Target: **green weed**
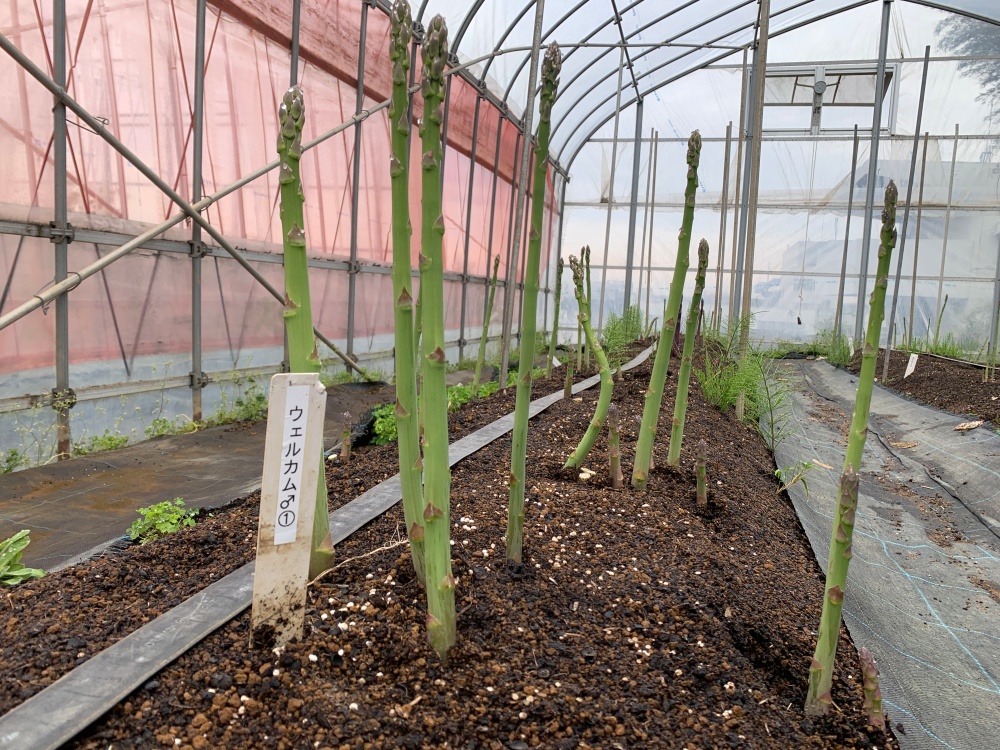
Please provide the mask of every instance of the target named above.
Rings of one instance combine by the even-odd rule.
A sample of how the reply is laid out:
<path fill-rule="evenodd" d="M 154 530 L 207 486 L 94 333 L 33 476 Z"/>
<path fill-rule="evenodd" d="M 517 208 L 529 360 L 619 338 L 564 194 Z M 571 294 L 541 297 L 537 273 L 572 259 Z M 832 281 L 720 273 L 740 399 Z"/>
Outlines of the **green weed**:
<path fill-rule="evenodd" d="M 195 511 L 184 511 L 184 501 L 179 497 L 171 501 L 165 501 L 148 507 L 136 509 L 142 518 L 138 519 L 132 523 L 127 532 L 130 539 L 137 540 L 142 544 L 153 541 L 182 528 L 195 525 Z"/>
<path fill-rule="evenodd" d="M 75 456 L 82 456 L 98 452 L 117 449 L 126 446 L 129 441 L 129 437 L 106 429 L 102 435 L 90 436 L 74 442 L 72 446 L 72 454 Z"/>
<path fill-rule="evenodd" d="M 7 451 L 0 451 L 0 474 L 6 474 L 14 472 L 19 468 L 29 466 L 29 459 L 25 452 L 17 448 L 13 448 Z"/>
<path fill-rule="evenodd" d="M 20 561 L 23 552 L 30 543 L 29 530 L 23 530 L 0 543 L 0 584 L 14 586 L 32 578 L 38 578 L 46 575 L 43 570 L 25 567 Z"/>

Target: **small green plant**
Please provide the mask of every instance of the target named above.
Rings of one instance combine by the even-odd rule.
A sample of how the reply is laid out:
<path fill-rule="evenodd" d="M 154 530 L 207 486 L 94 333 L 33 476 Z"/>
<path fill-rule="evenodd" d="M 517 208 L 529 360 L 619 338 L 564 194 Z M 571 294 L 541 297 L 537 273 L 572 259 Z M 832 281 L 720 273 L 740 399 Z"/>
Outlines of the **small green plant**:
<path fill-rule="evenodd" d="M 760 352 L 754 347 L 750 348 L 743 362 L 739 362 L 738 355 L 740 332 L 743 322 L 738 320 L 724 326 L 718 335 L 707 333 L 704 339 L 703 368 L 694 370 L 707 400 L 724 412 L 734 407 L 741 393 L 747 394 L 751 401 L 746 417 L 754 418 L 753 397 L 760 392 L 760 383 L 764 370 Z"/>
<path fill-rule="evenodd" d="M 128 436 L 106 429 L 102 435 L 95 435 L 89 436 L 73 443 L 72 450 L 73 455 L 78 456 L 82 456 L 98 452 L 117 449 L 124 447 L 128 444 L 129 440 Z"/>
<path fill-rule="evenodd" d="M 641 337 L 643 333 L 642 324 L 642 312 L 636 304 L 627 308 L 622 316 L 611 311 L 605 324 L 601 339 L 601 343 L 609 362 L 610 368 L 615 369 L 625 361 L 627 347 Z"/>
<path fill-rule="evenodd" d="M 850 359 L 850 345 L 847 336 L 842 333 L 836 335 L 833 330 L 825 329 L 817 332 L 814 342 L 815 351 L 818 355 L 825 356 L 828 362 L 837 367 L 846 367 Z"/>
<path fill-rule="evenodd" d="M 13 472 L 20 468 L 29 465 L 29 460 L 25 452 L 17 448 L 13 448 L 7 451 L 0 451 L 0 474 L 8 474 Z"/>
<path fill-rule="evenodd" d="M 382 404 L 373 410 L 374 423 L 373 428 L 375 436 L 372 442 L 376 445 L 384 445 L 397 441 L 397 424 L 394 404 Z"/>
<path fill-rule="evenodd" d="M 795 465 L 776 469 L 775 476 L 781 484 L 777 491 L 779 493 L 786 491 L 791 487 L 797 483 L 801 483 L 807 497 L 809 492 L 806 477 L 807 473 L 816 467 L 811 462 L 799 460 Z"/>
<path fill-rule="evenodd" d="M 29 579 L 42 577 L 46 574 L 43 570 L 25 567 L 20 561 L 23 552 L 30 543 L 29 530 L 23 530 L 0 543 L 0 583 L 9 586 L 17 585 Z"/>
<path fill-rule="evenodd" d="M 747 361 L 761 369 L 756 391 L 747 393 L 747 407 L 744 417 L 752 421 L 768 448 L 773 453 L 779 443 L 790 434 L 792 424 L 788 408 L 789 391 L 785 383 L 778 375 L 777 368 L 773 361 L 764 356 L 748 356 Z"/>
<path fill-rule="evenodd" d="M 193 421 L 184 415 L 181 415 L 172 420 L 165 417 L 157 417 L 145 428 L 144 433 L 148 439 L 167 435 L 183 434 L 195 431 L 199 428 L 199 424 Z"/>
<path fill-rule="evenodd" d="M 264 420 L 267 414 L 267 395 L 259 383 L 256 377 L 251 376 L 244 380 L 239 378 L 235 382 L 238 393 L 230 406 L 229 396 L 223 390 L 220 405 L 214 414 L 205 421 L 207 425 L 212 426 L 237 422 L 258 422 Z"/>
<path fill-rule="evenodd" d="M 172 501 L 166 501 L 136 510 L 143 517 L 133 522 L 127 532 L 130 539 L 138 540 L 141 545 L 153 541 L 182 528 L 195 525 L 195 512 L 183 510 L 185 504 L 179 496 Z"/>

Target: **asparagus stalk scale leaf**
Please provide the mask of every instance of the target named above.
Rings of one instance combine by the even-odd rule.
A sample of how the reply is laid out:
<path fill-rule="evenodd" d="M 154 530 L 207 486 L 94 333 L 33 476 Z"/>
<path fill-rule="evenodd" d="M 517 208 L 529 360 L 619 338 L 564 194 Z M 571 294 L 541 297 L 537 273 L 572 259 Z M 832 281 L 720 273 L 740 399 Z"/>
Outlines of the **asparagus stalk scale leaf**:
<path fill-rule="evenodd" d="M 429 23 L 422 48 L 421 86 L 424 105 L 424 115 L 421 127 L 422 151 L 422 243 L 420 263 L 422 322 L 421 358 L 422 372 L 421 400 L 424 414 L 424 507 L 426 586 L 428 602 L 427 629 L 430 644 L 444 661 L 455 641 L 455 580 L 452 574 L 450 543 L 450 473 L 449 469 L 443 286 L 443 246 L 444 224 L 442 215 L 440 174 L 442 152 L 441 131 L 444 109 L 443 101 L 445 86 L 444 69 L 448 53 L 448 32 L 442 16 L 435 16 Z"/>
<path fill-rule="evenodd" d="M 407 83 L 410 60 L 409 47 L 412 34 L 412 22 L 409 4 L 404 0 L 398 0 L 393 8 L 390 20 L 390 55 L 393 84 L 389 113 L 392 153 L 390 158 L 393 259 L 392 274 L 394 302 L 396 400 L 395 408 L 402 501 L 406 526 L 415 573 L 421 582 L 425 581 L 423 511 L 416 376 L 416 353 L 410 248 L 411 228 L 409 213 L 409 193 L 408 144 L 410 132 Z"/>
<path fill-rule="evenodd" d="M 701 147 L 701 137 L 698 131 L 694 131 L 688 140 L 687 159 L 688 170 L 682 224 L 679 235 L 677 257 L 666 306 L 649 386 L 646 395 L 632 478 L 632 488 L 639 490 L 645 489 L 651 467 L 651 460 L 664 387 L 672 349 L 685 278 L 689 265 L 689 252 L 695 205 L 695 194 L 698 183 L 698 171 Z"/>
<path fill-rule="evenodd" d="M 701 239 L 698 249 L 698 264 L 695 285 L 685 331 L 685 337 L 677 385 L 671 436 L 668 452 L 667 464 L 671 466 L 679 466 L 687 404 L 687 400 L 694 348 L 700 316 L 700 304 L 705 285 L 706 273 L 708 264 L 709 248 L 706 240 Z"/>
<path fill-rule="evenodd" d="M 506 543 L 506 559 L 519 563 L 522 559 L 526 448 L 534 352 L 524 352 L 535 343 L 541 243 L 552 104 L 556 97 L 561 60 L 560 48 L 554 43 L 547 48 L 542 64 L 538 134 L 534 160 L 535 170 L 531 198 L 531 221 L 522 295 L 521 333 L 522 353 L 519 359 L 514 424 L 512 435 L 511 466 Z"/>
<path fill-rule="evenodd" d="M 609 363 L 601 345 L 596 341 L 590 319 L 590 306 L 584 290 L 584 268 L 580 261 L 571 255 L 569 260 L 572 272 L 579 309 L 579 319 L 588 343 L 593 351 L 599 367 L 600 379 L 600 391 L 594 416 L 584 436 L 565 463 L 563 468 L 574 468 L 580 466 L 592 448 L 604 424 L 612 397 L 613 385 Z M 583 257 L 590 248 L 584 248 Z"/>
<path fill-rule="evenodd" d="M 492 280 L 490 286 L 487 306 L 483 324 L 483 328 L 478 351 L 476 365 L 472 387 L 473 399 L 478 399 L 481 374 L 484 362 L 490 321 L 494 304 L 500 258 L 499 253 L 494 259 Z"/>
<path fill-rule="evenodd" d="M 827 570 L 824 601 L 818 633 L 817 648 L 810 668 L 808 693 L 805 706 L 806 714 L 824 715 L 832 705 L 831 687 L 849 563 L 852 556 L 852 539 L 858 502 L 858 476 L 867 435 L 868 414 L 871 402 L 879 339 L 882 325 L 891 254 L 896 242 L 895 218 L 898 193 L 895 183 L 891 181 L 886 188 L 875 285 L 870 298 L 870 312 L 854 409 L 843 470 L 839 484 Z"/>
<path fill-rule="evenodd" d="M 292 373 L 319 373 L 321 369 L 313 328 L 304 222 L 304 196 L 301 183 L 300 162 L 302 151 L 302 131 L 305 119 L 304 97 L 300 87 L 294 85 L 284 95 L 279 110 L 279 135 L 276 146 L 280 161 L 279 171 L 280 217 L 282 222 L 285 284 L 285 302 L 283 316 L 288 338 L 289 363 Z M 311 579 L 329 568 L 333 558 L 333 547 L 329 532 L 329 515 L 325 473 L 320 471 L 315 502 L 313 535 L 309 571 Z M 320 466 L 325 465 L 321 454 Z"/>

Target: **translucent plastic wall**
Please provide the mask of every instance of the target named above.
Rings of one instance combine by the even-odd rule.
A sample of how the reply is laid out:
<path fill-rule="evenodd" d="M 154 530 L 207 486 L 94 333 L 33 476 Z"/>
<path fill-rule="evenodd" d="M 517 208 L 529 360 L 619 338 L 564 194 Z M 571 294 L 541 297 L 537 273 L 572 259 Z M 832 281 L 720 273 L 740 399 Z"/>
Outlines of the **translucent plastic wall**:
<path fill-rule="evenodd" d="M 843 303 L 843 331 L 854 334 L 870 148 L 871 110 L 825 107 L 819 135 L 809 134 L 810 107 L 765 110 L 751 307 L 757 336 L 765 339 L 808 340 L 833 326 L 846 239 L 846 274 Z M 989 102 L 978 101 L 980 82 L 962 73 L 957 60 L 931 60 L 921 130 L 930 133 L 924 159 L 924 138 L 919 139 L 896 315 L 896 340 L 906 331 L 932 339 L 940 316 L 940 338 L 952 335 L 973 357 L 988 339 L 1000 252 L 1000 122 L 990 115 Z M 648 287 L 650 317 L 660 316 L 674 266 L 686 175 L 685 140 L 693 128 L 703 135 L 693 239 L 706 238 L 712 251 L 704 301 L 707 316 L 713 313 L 719 288 L 722 317 L 728 317 L 736 230 L 737 144 L 742 71 L 738 54 L 719 67 L 697 72 L 646 97 L 631 302 L 645 309 Z M 622 312 L 632 174 L 635 107 L 621 113 L 618 147 L 612 149 L 613 120 L 600 127 L 570 166 L 562 254 L 576 254 L 583 243 L 592 246 L 595 298 L 599 295 L 605 236 L 609 236 L 604 315 Z M 898 2 L 890 36 L 889 65 L 895 76 L 884 107 L 866 291 L 873 289 L 883 189 L 889 179 L 895 180 L 900 192 L 897 226 L 901 237 L 922 69 L 923 44 L 931 44 L 933 56 L 945 57 L 934 29 L 947 14 Z M 771 64 L 833 65 L 874 60 L 877 48 L 879 7 L 875 4 L 771 40 Z M 646 195 L 651 158 L 650 126 L 660 130 L 654 210 L 649 213 Z M 853 139 L 851 131 L 855 122 L 861 131 L 849 232 L 847 226 Z M 732 122 L 725 223 L 721 222 L 727 123 Z M 640 272 L 644 219 L 647 233 L 645 247 L 652 246 L 652 286 Z M 562 321 L 575 321 L 576 300 L 563 296 Z M 613 149 L 616 155 L 609 231 L 608 194 Z M 886 312 L 891 307 L 899 251 L 896 247 Z M 686 297 L 693 286 L 694 243 Z M 832 34 L 834 28 L 851 28 L 850 36 Z M 725 256 L 719 260 L 720 235 Z"/>
<path fill-rule="evenodd" d="M 191 414 L 192 293 L 189 221 L 81 283 L 69 294 L 71 386 L 81 400 L 73 410 L 74 438 L 113 429 L 144 431 L 154 418 Z M 195 0 L 150 0 L 137 4 L 114 0 L 67 2 L 68 92 L 186 199 L 191 197 L 195 35 Z M 305 154 L 302 163 L 315 323 L 321 332 L 367 365 L 391 371 L 392 311 L 388 116 L 384 109 L 365 118 L 361 126 L 358 192 L 353 191 L 355 128 L 348 128 Z M 522 141 L 514 125 L 483 99 L 475 121 L 477 90 L 456 76 L 451 79 L 444 185 L 446 324 L 450 358 L 474 354 L 485 306 L 484 277 L 499 253 L 501 284 L 507 275 L 512 221 L 512 184 Z M 276 110 L 290 79 L 290 3 L 223 1 L 207 9 L 202 194 L 213 193 L 276 158 Z M 0 279 L 0 312 L 8 312 L 53 281 L 53 246 L 43 234 L 53 217 L 54 187 L 52 97 L 8 56 L 0 54 Z M 79 269 L 178 210 L 167 197 L 69 113 L 68 210 L 77 237 L 68 245 L 69 270 Z M 206 236 L 211 254 L 202 262 L 202 369 L 217 382 L 273 370 L 281 363 L 283 334 L 280 304 Z M 298 82 L 306 92 L 306 141 L 356 115 L 360 30 L 360 3 L 303 1 Z M 36 405 L 54 387 L 55 327 L 51 310 L 37 311 L 0 332 L 0 427 L 30 424 L 36 437 L 48 428 L 52 412 Z M 276 288 L 283 288 L 276 170 L 211 205 L 205 215 Z M 46 72 L 52 72 L 52 3 L 1 0 L 0 31 Z M 387 15 L 368 9 L 362 111 L 388 98 L 390 86 Z M 415 238 L 420 232 L 420 148 L 411 152 L 411 215 Z M 555 192 L 550 180 L 546 196 L 545 269 L 554 229 Z M 221 402 L 220 386 L 206 389 L 206 416 Z M 9 429 L 0 429 L 0 450 L 24 442 Z M 504 290 L 499 288 L 492 334 L 498 333 Z M 354 283 L 353 330 L 348 330 L 351 277 Z M 422 116 L 418 95 L 413 116 Z M 413 242 L 414 268 L 420 243 Z"/>

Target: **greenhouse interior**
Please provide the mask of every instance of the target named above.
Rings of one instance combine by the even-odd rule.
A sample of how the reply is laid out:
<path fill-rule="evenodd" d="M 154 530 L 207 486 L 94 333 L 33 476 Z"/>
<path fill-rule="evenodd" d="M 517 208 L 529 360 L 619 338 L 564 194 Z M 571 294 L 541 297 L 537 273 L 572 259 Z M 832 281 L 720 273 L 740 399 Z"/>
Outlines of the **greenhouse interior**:
<path fill-rule="evenodd" d="M 0 11 L 0 371 L 0 582 L 4 587 L 0 748 L 806 748 L 996 749 L 1000 728 L 1000 5 L 994 0 L 541 0 L 507 3 L 496 0 L 7 0 Z"/>

